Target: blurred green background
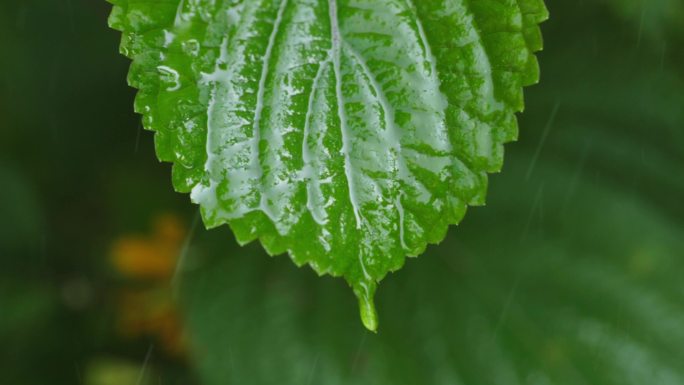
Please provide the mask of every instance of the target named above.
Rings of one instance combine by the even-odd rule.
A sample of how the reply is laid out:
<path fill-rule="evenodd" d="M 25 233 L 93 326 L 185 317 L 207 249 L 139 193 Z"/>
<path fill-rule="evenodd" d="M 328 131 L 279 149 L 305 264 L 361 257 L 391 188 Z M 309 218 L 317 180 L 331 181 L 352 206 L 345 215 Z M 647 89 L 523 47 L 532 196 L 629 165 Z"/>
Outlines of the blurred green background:
<path fill-rule="evenodd" d="M 128 61 L 117 53 L 120 34 L 107 28 L 108 3 L 98 0 L 7 0 L 0 2 L 0 340 L 0 384 L 73 384 L 96 385 L 157 384 L 393 384 L 537 385 L 554 384 L 684 384 L 684 25 L 684 4 L 679 0 L 546 0 L 552 17 L 543 27 L 546 50 L 539 55 L 543 81 L 526 92 L 527 110 L 521 117 L 521 140 L 508 146 L 504 172 L 491 177 L 488 207 L 471 209 L 462 224 L 451 229 L 446 240 L 386 279 L 378 292 L 379 334 L 367 333 L 358 319 L 355 299 L 342 280 L 316 276 L 309 268 L 298 269 L 285 257 L 268 258 L 257 244 L 239 248 L 227 227 L 205 232 L 189 199 L 172 191 L 169 165 L 155 161 L 151 133 L 142 131 L 139 117 L 132 113 L 133 91 L 125 83 Z"/>

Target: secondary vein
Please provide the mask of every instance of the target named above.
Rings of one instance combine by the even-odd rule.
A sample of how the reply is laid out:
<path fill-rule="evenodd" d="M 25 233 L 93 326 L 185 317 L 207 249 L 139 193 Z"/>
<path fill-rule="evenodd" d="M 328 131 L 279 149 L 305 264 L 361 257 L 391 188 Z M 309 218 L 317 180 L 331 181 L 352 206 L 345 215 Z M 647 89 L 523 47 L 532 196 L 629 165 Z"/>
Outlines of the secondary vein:
<path fill-rule="evenodd" d="M 275 43 L 283 18 L 284 13 L 288 4 L 288 0 L 282 0 L 280 4 L 276 18 L 274 22 L 265 53 L 263 59 L 261 74 L 257 92 L 257 99 L 255 107 L 255 112 L 253 125 L 252 146 L 253 155 L 252 162 L 252 168 L 255 173 L 256 178 L 262 180 L 263 170 L 260 163 L 259 145 L 261 138 L 261 121 L 264 105 L 265 88 L 271 59 L 273 55 L 273 50 Z M 266 214 L 270 216 L 264 204 L 264 197 L 262 194 L 260 207 Z"/>
<path fill-rule="evenodd" d="M 361 219 L 353 176 L 350 156 L 351 146 L 346 118 L 342 88 L 341 67 L 341 39 L 337 11 L 337 0 L 328 0 L 330 21 L 331 25 L 332 53 L 333 64 L 336 81 L 335 85 L 338 113 L 340 121 L 342 140 L 342 150 L 345 160 L 345 173 L 348 186 L 350 201 L 355 216 L 357 229 L 361 229 Z"/>

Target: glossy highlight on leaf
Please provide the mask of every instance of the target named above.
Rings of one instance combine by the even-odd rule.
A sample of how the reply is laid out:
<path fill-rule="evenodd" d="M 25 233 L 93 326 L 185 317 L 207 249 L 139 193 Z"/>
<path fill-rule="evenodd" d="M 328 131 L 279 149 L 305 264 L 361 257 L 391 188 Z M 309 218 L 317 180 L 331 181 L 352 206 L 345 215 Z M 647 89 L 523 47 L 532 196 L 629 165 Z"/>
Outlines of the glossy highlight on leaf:
<path fill-rule="evenodd" d="M 208 227 L 229 224 L 241 244 L 259 239 L 270 255 L 288 252 L 297 265 L 309 264 L 317 273 L 345 277 L 359 299 L 361 317 L 367 329 L 376 330 L 378 320 L 372 300 L 378 283 L 387 273 L 401 268 L 406 256 L 419 256 L 428 244 L 442 241 L 449 225 L 460 222 L 468 205 L 483 205 L 488 173 L 501 170 L 504 144 L 518 137 L 515 113 L 523 110 L 522 87 L 538 81 L 538 66 L 534 53 L 543 47 L 538 24 L 549 16 L 541 0 L 108 0 L 114 4 L 109 25 L 123 32 L 121 52 L 133 60 L 128 83 L 139 90 L 134 108 L 144 116 L 144 127 L 154 131 L 158 159 L 173 163 L 173 184 L 177 191 L 190 193 Z"/>

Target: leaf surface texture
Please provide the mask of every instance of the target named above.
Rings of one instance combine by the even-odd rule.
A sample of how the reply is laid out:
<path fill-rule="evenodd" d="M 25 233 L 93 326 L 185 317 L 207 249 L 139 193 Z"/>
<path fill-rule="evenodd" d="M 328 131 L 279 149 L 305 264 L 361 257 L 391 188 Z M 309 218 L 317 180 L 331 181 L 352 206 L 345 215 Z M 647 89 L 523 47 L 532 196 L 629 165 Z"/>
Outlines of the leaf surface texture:
<path fill-rule="evenodd" d="M 109 25 L 123 32 L 121 51 L 133 60 L 128 83 L 139 89 L 134 108 L 144 116 L 144 127 L 154 131 L 158 158 L 173 163 L 173 185 L 178 191 L 190 193 L 209 228 L 228 223 L 242 245 L 258 238 L 270 255 L 288 252 L 297 265 L 309 264 L 318 273 L 344 277 L 358 296 L 363 323 L 372 330 L 378 326 L 372 299 L 379 281 L 402 266 L 406 256 L 417 256 L 431 243 L 442 241 L 449 225 L 460 222 L 468 205 L 484 204 L 488 173 L 500 170 L 503 159 L 503 144 L 518 137 L 515 113 L 523 110 L 522 87 L 538 81 L 538 65 L 533 53 L 542 48 L 538 25 L 548 15 L 541 0 L 470 1 L 462 0 L 111 0 L 114 5 Z"/>

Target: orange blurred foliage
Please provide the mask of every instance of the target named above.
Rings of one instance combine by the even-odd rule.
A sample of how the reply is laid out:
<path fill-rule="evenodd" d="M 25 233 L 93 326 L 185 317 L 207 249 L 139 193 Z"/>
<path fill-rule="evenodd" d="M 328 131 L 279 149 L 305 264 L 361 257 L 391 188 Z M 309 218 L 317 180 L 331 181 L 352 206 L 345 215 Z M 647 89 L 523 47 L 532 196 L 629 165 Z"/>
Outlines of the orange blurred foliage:
<path fill-rule="evenodd" d="M 119 289 L 117 293 L 117 329 L 122 336 L 129 338 L 137 338 L 145 336 L 156 338 L 165 352 L 178 358 L 185 355 L 185 340 L 182 325 L 173 296 L 170 284 L 174 274 L 179 256 L 182 250 L 187 231 L 181 220 L 173 214 L 164 214 L 156 217 L 153 222 L 153 230 L 151 236 L 127 235 L 115 241 L 111 248 L 111 260 L 114 267 L 123 277 L 128 279 L 133 285 Z"/>

